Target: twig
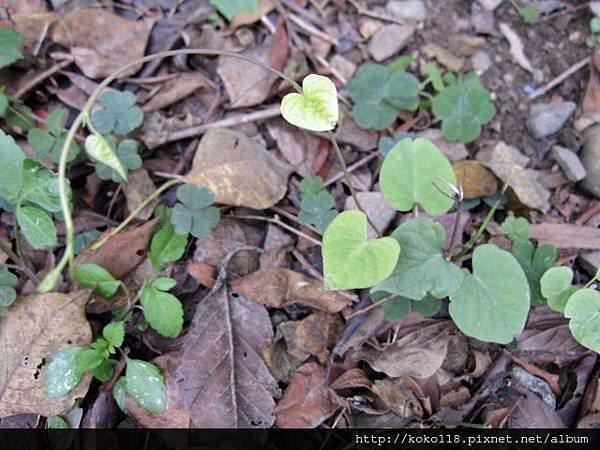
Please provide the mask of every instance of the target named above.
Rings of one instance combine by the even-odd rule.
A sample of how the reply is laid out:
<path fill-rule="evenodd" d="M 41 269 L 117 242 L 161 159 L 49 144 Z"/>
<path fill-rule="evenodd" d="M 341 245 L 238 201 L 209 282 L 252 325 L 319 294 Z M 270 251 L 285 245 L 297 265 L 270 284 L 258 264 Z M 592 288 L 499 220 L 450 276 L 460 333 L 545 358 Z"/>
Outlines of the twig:
<path fill-rule="evenodd" d="M 543 86 L 537 89 L 528 96 L 528 100 L 533 100 L 543 95 L 547 92 L 561 83 L 569 77 L 590 63 L 591 57 L 588 56 L 582 60 L 575 64 L 555 78 Z"/>
<path fill-rule="evenodd" d="M 390 294 L 382 299 L 377 301 L 366 307 L 362 309 L 358 310 L 347 316 L 346 320 L 348 320 L 358 315 L 360 315 L 370 311 L 371 310 L 385 303 L 386 303 L 395 297 L 396 297 L 396 294 Z"/>
<path fill-rule="evenodd" d="M 301 226 L 305 227 L 317 234 L 321 234 L 320 233 L 316 228 L 311 225 L 307 224 L 303 224 L 299 221 L 298 217 L 282 208 L 280 207 L 274 206 L 270 208 L 270 209 L 277 214 L 279 214 L 296 223 Z"/>
<path fill-rule="evenodd" d="M 71 58 L 63 61 L 54 65 L 54 66 L 35 77 L 27 81 L 17 92 L 13 97 L 18 99 L 24 96 L 29 91 L 49 77 L 65 68 L 73 62 L 73 58 Z"/>
<path fill-rule="evenodd" d="M 320 55 L 316 55 L 316 60 L 322 65 L 330 71 L 333 76 L 337 79 L 343 84 L 347 84 L 347 82 L 346 78 L 342 75 L 333 67 L 331 65 L 324 57 Z"/>
<path fill-rule="evenodd" d="M 344 179 L 350 191 L 352 197 L 354 201 L 357 208 L 365 215 L 368 222 L 376 233 L 378 237 L 381 237 L 381 232 L 367 213 L 362 206 L 361 202 L 359 200 L 351 180 L 349 172 L 342 153 L 337 141 L 333 132 L 329 131 L 328 134 L 331 142 L 336 152 L 339 161 L 342 167 Z"/>
<path fill-rule="evenodd" d="M 181 75 L 178 73 L 169 73 L 163 75 L 141 78 L 124 78 L 123 81 L 134 84 L 151 84 L 162 83 L 178 77 Z"/>
<path fill-rule="evenodd" d="M 347 167 L 348 174 L 359 168 L 365 165 L 371 161 L 379 156 L 377 152 L 373 152 L 355 163 Z M 341 172 L 328 179 L 324 182 L 324 188 L 331 185 L 344 177 L 344 172 Z"/>
<path fill-rule="evenodd" d="M 339 44 L 338 40 L 334 38 L 328 34 L 318 29 L 312 25 L 304 21 L 298 16 L 294 14 L 289 14 L 289 18 L 291 22 L 292 22 L 305 32 L 313 35 L 332 44 L 337 46 Z"/>
<path fill-rule="evenodd" d="M 323 277 L 320 272 L 315 269 L 304 256 L 304 255 L 297 250 L 295 248 L 292 252 L 293 255 L 304 268 L 315 278 L 321 281 L 323 281 Z"/>
<path fill-rule="evenodd" d="M 351 5 L 356 9 L 359 14 L 376 19 L 390 22 L 395 23 L 401 25 L 405 25 L 405 22 L 394 18 L 390 16 L 376 13 L 367 9 L 361 5 L 355 0 L 348 0 Z"/>
<path fill-rule="evenodd" d="M 248 215 L 231 215 L 227 217 L 240 219 L 245 220 L 254 220 L 267 222 L 275 224 L 297 235 L 306 239 L 319 246 L 322 245 L 321 241 L 312 237 L 307 234 L 300 231 L 281 221 L 277 215 L 273 218 L 260 216 Z"/>

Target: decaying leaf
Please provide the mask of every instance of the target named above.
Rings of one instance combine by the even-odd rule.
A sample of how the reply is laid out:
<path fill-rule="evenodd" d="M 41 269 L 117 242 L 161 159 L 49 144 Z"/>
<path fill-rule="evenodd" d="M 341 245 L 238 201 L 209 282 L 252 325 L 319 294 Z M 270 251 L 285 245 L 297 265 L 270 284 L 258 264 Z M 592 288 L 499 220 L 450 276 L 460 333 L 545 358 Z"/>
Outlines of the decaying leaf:
<path fill-rule="evenodd" d="M 43 360 L 56 352 L 70 347 L 87 345 L 91 342 L 92 334 L 91 329 L 86 319 L 84 309 L 91 291 L 83 290 L 64 294 L 59 293 L 37 294 L 18 297 L 5 317 L 0 317 L 0 417 L 26 413 L 34 413 L 46 416 L 50 416 L 62 414 L 72 407 L 75 399 L 84 396 L 89 386 L 90 377 L 84 377 L 80 384 L 66 397 L 48 399 L 44 389 L 45 368 Z"/>
<path fill-rule="evenodd" d="M 143 111 L 147 113 L 159 110 L 171 105 L 188 96 L 201 90 L 208 90 L 213 97 L 216 95 L 216 87 L 213 82 L 200 72 L 182 72 L 175 78 L 166 82 L 162 90 L 157 95 L 153 97 L 142 107 Z"/>
<path fill-rule="evenodd" d="M 335 395 L 328 387 L 324 386 L 325 369 L 316 363 L 311 362 L 303 365 L 296 372 L 284 393 L 283 397 L 277 406 L 276 412 L 277 416 L 276 427 L 281 428 L 315 428 L 336 412 L 340 405 L 336 402 Z"/>
<path fill-rule="evenodd" d="M 128 182 L 123 184 L 123 191 L 127 201 L 127 207 L 129 211 L 133 211 L 145 201 L 155 190 L 155 186 L 149 175 L 147 170 L 143 169 L 132 171 L 128 173 Z M 158 204 L 158 199 L 156 199 L 152 202 L 137 215 L 137 218 L 141 220 L 148 220 L 152 215 L 156 205 Z"/>
<path fill-rule="evenodd" d="M 215 194 L 216 202 L 228 205 L 245 206 L 256 209 L 265 209 L 274 205 L 285 195 L 287 188 L 287 179 L 291 172 L 291 167 L 276 158 L 259 144 L 251 140 L 242 133 L 226 129 L 214 129 L 208 130 L 200 142 L 193 163 L 192 169 L 186 178 L 188 182 L 200 187 L 209 187 Z"/>
<path fill-rule="evenodd" d="M 419 378 L 425 378 L 434 374 L 443 364 L 447 354 L 448 338 L 453 328 L 449 321 L 444 321 L 425 319 L 417 320 L 416 325 L 412 327 L 401 326 L 400 331 L 407 333 L 398 339 L 394 344 L 383 351 L 379 351 L 365 346 L 357 352 L 356 357 L 367 362 L 377 371 L 386 373 L 389 377 L 396 378 L 402 376 L 413 376 Z M 409 316 L 403 323 L 415 323 L 415 317 Z"/>
<path fill-rule="evenodd" d="M 270 134 L 277 143 L 278 148 L 289 163 L 300 176 L 304 177 L 314 176 L 324 161 L 321 157 L 319 138 L 298 128 L 287 123 L 281 119 L 276 119 L 267 123 L 267 128 Z"/>
<path fill-rule="evenodd" d="M 321 281 L 312 279 L 292 270 L 278 267 L 269 267 L 255 272 L 243 278 L 235 280 L 231 283 L 232 290 L 260 304 L 273 308 L 280 308 L 292 304 L 301 304 L 322 311 L 333 313 L 338 312 L 350 304 L 351 300 L 346 296 L 336 292 L 324 289 Z"/>
<path fill-rule="evenodd" d="M 492 149 L 478 152 L 477 158 L 483 165 L 491 169 L 498 177 L 512 188 L 521 202 L 528 207 L 545 211 L 549 209 L 549 203 L 550 193 L 537 179 L 537 175 L 534 171 L 524 168 L 529 159 L 523 155 L 515 148 L 505 144 L 504 142 L 500 142 Z"/>
<path fill-rule="evenodd" d="M 273 398 L 280 395 L 279 387 L 261 357 L 261 351 L 270 344 L 273 334 L 269 317 L 265 308 L 240 296 L 234 297 L 224 285 L 199 303 L 192 326 L 186 337 L 181 364 L 177 372 L 185 403 L 189 409 L 192 426 L 197 427 L 222 428 L 259 428 L 273 426 L 275 403 Z"/>
<path fill-rule="evenodd" d="M 147 249 L 153 230 L 158 223 L 158 219 L 153 219 L 136 228 L 132 228 L 117 234 L 109 239 L 101 248 L 96 251 L 88 249 L 81 253 L 75 260 L 75 265 L 85 264 L 89 263 L 98 265 L 109 271 L 116 279 L 120 279 L 130 272 L 145 259 Z"/>
<path fill-rule="evenodd" d="M 146 428 L 188 428 L 190 424 L 190 419 L 187 408 L 185 405 L 181 390 L 177 382 L 176 371 L 180 361 L 172 354 L 166 354 L 153 360 L 152 363 L 158 367 L 166 381 L 166 391 L 167 399 L 166 408 L 161 414 L 155 414 L 151 413 L 142 407 L 130 396 L 126 394 L 125 399 L 127 409 L 130 413 L 140 424 Z"/>
<path fill-rule="evenodd" d="M 328 353 L 327 349 L 329 338 L 330 327 L 332 320 L 332 315 L 328 313 L 319 311 L 314 313 L 299 321 L 292 321 L 286 322 L 280 325 L 280 329 L 285 337 L 288 351 L 291 355 L 299 359 L 304 360 L 311 355 L 315 355 L 321 363 L 325 363 L 327 359 Z"/>
<path fill-rule="evenodd" d="M 600 249 L 600 229 L 594 227 L 582 226 L 566 223 L 562 224 L 544 223 L 531 225 L 534 239 L 541 243 L 549 243 L 560 249 L 584 249 L 595 250 Z"/>
<path fill-rule="evenodd" d="M 70 48 L 77 64 L 88 78 L 99 78 L 107 76 L 129 63 L 143 56 L 154 21 L 149 19 L 138 21 L 130 21 L 103 9 L 95 8 L 91 9 L 79 9 L 68 14 L 59 21 L 53 31 L 52 37 L 55 42 Z M 140 69 L 140 65 L 131 68 L 121 74 L 122 78 L 134 74 Z"/>
<path fill-rule="evenodd" d="M 453 168 L 458 182 L 462 187 L 465 199 L 470 199 L 489 196 L 495 193 L 498 188 L 498 183 L 496 178 L 491 172 L 476 161 L 461 161 L 453 164 Z"/>
<path fill-rule="evenodd" d="M 388 378 L 381 380 L 376 380 L 373 384 L 371 388 L 374 393 L 379 396 L 390 410 L 405 417 L 412 416 L 422 417 L 423 413 L 423 409 L 414 393 L 407 387 L 401 383 Z"/>

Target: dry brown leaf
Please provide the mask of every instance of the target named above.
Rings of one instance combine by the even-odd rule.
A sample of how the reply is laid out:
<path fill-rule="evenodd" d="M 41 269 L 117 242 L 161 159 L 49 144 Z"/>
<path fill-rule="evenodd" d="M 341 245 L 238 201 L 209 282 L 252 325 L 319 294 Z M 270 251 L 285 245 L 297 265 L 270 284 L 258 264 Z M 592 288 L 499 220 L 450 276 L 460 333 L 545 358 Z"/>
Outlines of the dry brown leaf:
<path fill-rule="evenodd" d="M 166 384 L 166 394 L 167 398 L 166 409 L 160 414 L 155 414 L 151 413 L 141 406 L 130 396 L 126 394 L 125 399 L 127 409 L 136 420 L 145 428 L 160 428 L 164 429 L 179 428 L 189 428 L 190 424 L 190 417 L 186 406 L 184 400 L 181 389 L 177 382 L 176 372 L 180 362 L 178 358 L 172 354 L 166 354 L 152 360 L 152 363 L 158 367 L 165 378 Z"/>
<path fill-rule="evenodd" d="M 292 249 L 294 242 L 293 238 L 287 233 L 283 231 L 277 226 L 273 224 L 268 224 L 267 231 L 263 247 L 264 251 L 260 256 L 260 267 L 264 269 L 272 266 L 287 267 L 286 257 L 287 253 Z"/>
<path fill-rule="evenodd" d="M 89 249 L 84 250 L 75 260 L 75 265 L 90 263 L 96 264 L 104 268 L 112 274 L 116 279 L 121 279 L 130 272 L 146 258 L 146 251 L 153 231 L 158 222 L 158 219 L 153 219 L 138 227 L 128 229 L 111 237 L 101 248 L 96 251 Z M 106 234 L 104 233 L 98 238 L 100 239 Z"/>
<path fill-rule="evenodd" d="M 54 293 L 20 296 L 10 308 L 7 315 L 0 318 L 0 417 L 26 413 L 34 413 L 46 416 L 50 416 L 62 414 L 72 407 L 75 399 L 85 397 L 91 378 L 88 376 L 84 377 L 81 383 L 66 397 L 50 399 L 46 397 L 44 388 L 45 370 L 43 360 L 56 352 L 70 347 L 88 345 L 92 338 L 92 331 L 85 317 L 84 309 L 90 293 L 88 290 L 72 292 L 68 294 Z"/>
<path fill-rule="evenodd" d="M 404 376 L 411 376 L 419 378 L 425 378 L 431 376 L 440 368 L 446 359 L 449 335 L 453 328 L 449 321 L 424 321 L 422 325 L 396 340 L 394 344 L 381 351 L 371 348 L 363 348 L 357 351 L 355 358 L 366 361 L 372 368 L 393 378 Z"/>
<path fill-rule="evenodd" d="M 185 180 L 200 187 L 210 187 L 215 194 L 216 202 L 228 205 L 244 206 L 256 209 L 266 209 L 276 204 L 285 195 L 287 188 L 287 181 L 292 169 L 286 164 L 276 158 L 257 142 L 250 140 L 245 134 L 232 130 L 215 128 L 208 131 L 201 140 L 195 155 L 192 168 Z"/>
<path fill-rule="evenodd" d="M 249 25 L 261 20 L 261 18 L 272 11 L 275 7 L 275 6 L 272 0 L 259 0 L 258 8 L 256 12 L 240 12 L 236 13 L 231 23 L 231 26 L 234 30 L 240 27 L 240 26 Z"/>
<path fill-rule="evenodd" d="M 127 182 L 122 184 L 127 203 L 127 208 L 129 211 L 133 211 L 143 203 L 156 189 L 154 183 L 150 177 L 147 170 L 143 169 L 129 172 Z M 155 199 L 137 215 L 137 218 L 141 220 L 148 220 L 152 215 L 159 200 Z"/>
<path fill-rule="evenodd" d="M 209 90 L 213 98 L 218 90 L 212 81 L 200 72 L 180 72 L 177 77 L 164 83 L 163 89 L 157 95 L 153 97 L 142 107 L 143 111 L 147 113 L 162 109 L 173 104 L 186 97 L 200 90 Z"/>
<path fill-rule="evenodd" d="M 0 27 L 13 29 L 22 35 L 24 39 L 23 43 L 25 51 L 28 52 L 33 48 L 45 28 L 51 26 L 58 16 L 53 12 L 37 12 L 35 13 L 11 14 L 10 20 L 0 21 Z"/>
<path fill-rule="evenodd" d="M 328 313 L 319 311 L 314 313 L 299 321 L 291 321 L 281 324 L 280 328 L 285 338 L 288 350 L 291 355 L 297 358 L 304 360 L 311 355 L 316 356 L 322 365 L 326 362 L 328 355 L 327 347 L 332 315 Z"/>
<path fill-rule="evenodd" d="M 320 153 L 319 148 L 319 138 L 315 136 L 289 124 L 280 118 L 267 122 L 267 129 L 269 133 L 277 143 L 278 148 L 283 155 L 296 172 L 303 177 L 315 176 L 323 162 L 319 158 Z"/>
<path fill-rule="evenodd" d="M 491 169 L 497 176 L 511 187 L 521 202 L 527 207 L 544 211 L 549 210 L 549 204 L 550 192 L 545 188 L 541 184 L 537 179 L 537 175 L 534 171 L 525 168 L 528 158 L 521 154 L 516 148 L 507 145 L 503 142 L 499 142 L 493 149 L 479 152 L 477 156 L 477 160 L 487 167 Z"/>
<path fill-rule="evenodd" d="M 565 223 L 561 224 L 543 223 L 545 224 L 535 224 L 531 226 L 533 233 L 533 237 L 541 243 L 549 243 L 560 249 L 584 249 L 595 250 L 600 249 L 600 229 L 598 228 Z"/>
<path fill-rule="evenodd" d="M 334 380 L 334 381 L 330 386 L 333 390 L 337 391 L 345 389 L 360 387 L 366 388 L 370 390 L 372 385 L 372 381 L 368 378 L 366 374 L 363 370 L 359 368 L 354 368 L 356 369 L 351 369 L 345 372 Z"/>
<path fill-rule="evenodd" d="M 350 299 L 342 294 L 324 289 L 321 281 L 309 278 L 297 272 L 287 269 L 276 267 L 271 267 L 257 271 L 241 279 L 233 280 L 231 284 L 232 290 L 256 302 L 271 308 L 279 308 L 293 304 L 300 304 L 319 310 L 332 313 L 338 312 L 350 304 Z"/>
<path fill-rule="evenodd" d="M 251 63 L 235 58 L 220 56 L 217 71 L 223 82 L 230 100 L 229 108 L 238 108 L 248 106 L 253 106 L 262 103 L 268 98 L 271 86 L 273 82 L 277 77 L 263 68 Z M 266 47 L 254 47 L 243 52 L 242 55 L 253 58 L 269 65 L 270 48 Z"/>
<path fill-rule="evenodd" d="M 177 116 L 168 117 L 161 113 L 156 111 L 145 115 L 143 124 L 139 135 L 146 146 L 150 149 L 157 147 L 169 141 L 172 134 L 181 130 L 199 125 L 203 120 L 191 114 L 187 114 L 183 117 Z"/>
<path fill-rule="evenodd" d="M 332 391 L 324 385 L 325 369 L 316 363 L 311 362 L 300 367 L 290 382 L 281 400 L 277 405 L 276 412 L 277 417 L 275 425 L 279 428 L 315 428 L 336 412 L 339 406 Z"/>
<path fill-rule="evenodd" d="M 280 391 L 276 381 L 271 374 L 261 356 L 262 349 L 269 345 L 273 337 L 271 322 L 265 308 L 240 296 L 235 297 L 229 293 L 224 285 L 198 305 L 192 326 L 185 338 L 182 363 L 176 372 L 190 416 L 193 427 L 225 428 L 260 428 L 272 426 L 275 420 L 274 412 L 275 404 L 273 397 L 279 397 Z"/>
<path fill-rule="evenodd" d="M 600 73 L 599 75 L 600 67 L 600 49 L 596 48 L 592 55 L 592 64 L 590 64 L 590 76 L 581 105 L 581 112 L 584 114 L 600 113 Z"/>
<path fill-rule="evenodd" d="M 217 272 L 216 268 L 208 264 L 202 263 L 191 263 L 187 265 L 187 270 L 190 275 L 204 286 L 211 289 L 214 287 L 216 280 L 217 276 Z"/>
<path fill-rule="evenodd" d="M 471 199 L 490 196 L 496 192 L 498 188 L 498 183 L 496 178 L 491 172 L 476 161 L 461 161 L 453 164 L 453 168 L 458 182 L 462 187 L 465 199 Z"/>
<path fill-rule="evenodd" d="M 380 380 L 376 380 L 373 384 L 371 389 L 373 393 L 380 397 L 386 406 L 392 411 L 404 417 L 413 416 L 422 417 L 424 412 L 423 408 L 413 392 L 405 386 L 388 378 Z"/>
<path fill-rule="evenodd" d="M 430 58 L 435 58 L 440 64 L 449 69 L 456 72 L 460 71 L 464 63 L 463 59 L 458 57 L 448 50 L 436 44 L 428 43 L 422 49 L 425 54 Z"/>
<path fill-rule="evenodd" d="M 70 48 L 76 63 L 86 76 L 90 78 L 102 78 L 107 76 L 129 63 L 144 56 L 147 42 L 155 20 L 149 19 L 138 21 L 127 20 L 104 9 L 92 8 L 94 9 L 79 9 L 64 16 L 56 25 L 52 34 L 52 40 L 64 46 Z M 121 73 L 120 77 L 125 77 L 133 75 L 140 69 L 142 65 L 137 65 Z"/>

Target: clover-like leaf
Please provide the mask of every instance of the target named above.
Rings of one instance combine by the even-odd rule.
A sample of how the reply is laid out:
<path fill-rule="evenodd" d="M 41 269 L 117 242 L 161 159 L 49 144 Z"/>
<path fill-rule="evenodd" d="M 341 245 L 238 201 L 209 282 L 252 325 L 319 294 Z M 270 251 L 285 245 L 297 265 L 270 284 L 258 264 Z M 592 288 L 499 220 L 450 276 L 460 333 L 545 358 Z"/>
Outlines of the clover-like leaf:
<path fill-rule="evenodd" d="M 536 247 L 531 241 L 517 238 L 513 243 L 512 253 L 520 264 L 527 277 L 530 289 L 531 299 L 531 305 L 540 305 L 544 303 L 544 297 L 541 292 L 540 287 L 540 279 L 547 270 L 554 266 L 558 255 L 556 248 L 549 244 L 542 244 Z"/>
<path fill-rule="evenodd" d="M 69 394 L 80 382 L 83 373 L 76 369 L 76 360 L 77 356 L 82 349 L 81 347 L 71 347 L 64 350 L 54 353 L 51 357 L 45 371 L 44 388 L 46 395 L 50 398 L 59 398 Z"/>
<path fill-rule="evenodd" d="M 437 298 L 443 298 L 452 294 L 461 286 L 463 279 L 463 272 L 455 265 L 443 257 L 441 250 L 446 240 L 446 234 L 442 225 L 428 218 L 416 218 L 403 223 L 390 235 L 398 241 L 402 249 L 395 268 L 390 277 L 377 286 L 373 291 L 383 291 L 399 295 L 412 300 L 422 300 L 429 294 Z"/>
<path fill-rule="evenodd" d="M 214 193 L 207 187 L 199 188 L 191 184 L 184 184 L 177 189 L 177 197 L 180 202 L 174 206 L 171 216 L 171 223 L 174 225 L 176 234 L 186 235 L 190 233 L 195 237 L 200 238 L 207 236 L 218 223 L 220 219 L 220 214 L 219 209 L 211 205 L 214 203 Z"/>
<path fill-rule="evenodd" d="M 92 113 L 91 119 L 95 128 L 99 133 L 104 134 L 113 133 L 119 135 L 125 135 L 139 127 L 143 121 L 143 112 L 136 104 L 136 98 L 134 94 L 128 91 L 123 92 L 109 91 L 102 94 L 99 100 L 103 108 L 96 109 Z"/>
<path fill-rule="evenodd" d="M 127 181 L 127 175 L 129 170 L 138 170 L 142 165 L 142 160 L 138 153 L 138 149 L 139 143 L 132 139 L 126 139 L 121 141 L 115 153 L 114 139 L 111 137 L 105 140 L 109 145 L 118 163 L 115 167 L 100 161 L 96 165 L 96 174 L 102 179 L 107 180 L 111 180 L 117 183 Z M 110 157 L 111 165 L 115 161 Z"/>
<path fill-rule="evenodd" d="M 532 230 L 526 218 L 509 216 L 505 220 L 501 226 L 502 230 L 506 233 L 513 242 L 519 239 L 523 239 L 527 240 L 532 238 Z"/>
<path fill-rule="evenodd" d="M 420 89 L 418 80 L 412 75 L 402 70 L 388 71 L 383 65 L 368 63 L 359 68 L 354 77 L 348 84 L 348 90 L 355 104 L 352 113 L 354 119 L 361 128 L 380 130 L 388 128 L 396 119 L 400 109 L 412 110 L 417 107 L 419 103 L 418 94 Z"/>
<path fill-rule="evenodd" d="M 149 325 L 162 336 L 174 338 L 180 334 L 183 323 L 183 309 L 180 301 L 173 295 L 165 291 L 173 287 L 173 284 L 169 285 L 165 285 L 161 278 L 154 282 L 144 285 L 141 294 L 141 303 L 144 309 L 144 316 Z"/>
<path fill-rule="evenodd" d="M 281 105 L 281 113 L 284 119 L 293 125 L 309 130 L 318 132 L 333 130 L 338 122 L 339 112 L 336 86 L 332 82 L 329 78 L 320 75 L 310 74 L 304 78 L 302 85 L 303 94 L 297 93 L 291 93 L 284 96 Z"/>
<path fill-rule="evenodd" d="M 572 285 L 573 277 L 573 271 L 567 267 L 552 267 L 544 273 L 540 280 L 541 295 L 547 300 L 548 306 L 557 311 L 564 312 L 565 307 L 571 295 L 577 291 L 576 287 Z"/>
<path fill-rule="evenodd" d="M 474 73 L 470 73 L 463 79 L 445 88 L 433 99 L 432 106 L 433 113 L 437 118 L 442 120 L 442 133 L 447 140 L 467 143 L 476 139 L 481 132 L 481 127 L 493 119 L 496 113 L 495 107 L 491 100 L 489 92 L 480 84 L 479 77 Z"/>
<path fill-rule="evenodd" d="M 7 66 L 22 58 L 21 47 L 23 43 L 23 36 L 14 30 L 6 28 L 0 28 L 0 68 Z"/>
<path fill-rule="evenodd" d="M 569 327 L 574 338 L 582 345 L 600 354 L 600 292 L 594 289 L 586 288 L 576 292 L 569 298 L 564 311 L 565 317 L 570 318 Z"/>
<path fill-rule="evenodd" d="M 400 247 L 397 241 L 391 237 L 386 237 L 373 240 L 367 240 L 367 217 L 360 211 L 346 211 L 339 214 L 330 224 L 324 233 L 322 247 L 324 276 L 326 288 L 334 290 L 353 289 L 372 287 L 385 279 L 392 273 L 400 253 Z"/>
<path fill-rule="evenodd" d="M 16 210 L 16 218 L 19 226 L 30 245 L 37 250 L 42 250 L 57 244 L 57 234 L 55 226 L 50 216 L 44 211 L 35 207 L 23 206 Z"/>
<path fill-rule="evenodd" d="M 258 0 L 210 0 L 210 3 L 217 8 L 220 13 L 230 21 L 231 21 L 236 14 L 241 12 L 250 13 L 255 13 L 258 9 Z"/>
<path fill-rule="evenodd" d="M 133 359 L 128 359 L 125 380 L 127 393 L 133 397 L 143 408 L 155 414 L 160 414 L 165 410 L 167 401 L 166 392 L 166 388 L 164 378 L 157 367 L 150 363 L 144 361 Z"/>
<path fill-rule="evenodd" d="M 509 252 L 502 250 L 491 244 L 485 244 L 476 248 L 473 254 L 472 262 L 473 270 L 472 274 L 465 270 L 462 286 L 450 296 L 449 313 L 458 328 L 467 335 L 483 341 L 507 344 L 524 329 L 530 306 L 530 292 L 525 274 L 516 260 Z"/>
<path fill-rule="evenodd" d="M 414 140 L 406 138 L 394 146 L 388 153 L 384 160 L 379 178 L 382 192 L 387 202 L 393 207 L 400 211 L 410 211 L 415 204 L 419 204 L 429 214 L 434 216 L 444 214 L 453 206 L 453 199 L 444 191 L 449 191 L 448 185 L 456 185 L 455 174 L 448 160 L 440 150 L 429 140 L 420 138 Z"/>
<path fill-rule="evenodd" d="M 64 128 L 68 113 L 66 109 L 62 108 L 57 108 L 50 113 L 47 120 L 48 126 L 48 131 L 37 128 L 31 128 L 28 132 L 27 136 L 28 142 L 36 152 L 36 159 L 41 160 L 50 154 L 53 163 L 58 164 L 66 138 L 66 131 Z M 76 142 L 72 142 L 67 155 L 67 163 L 75 160 L 79 153 L 80 149 Z"/>
<path fill-rule="evenodd" d="M 19 146 L 17 145 L 12 137 L 7 135 L 0 129 L 0 196 L 9 202 L 15 204 L 19 196 L 21 189 L 23 177 L 23 164 L 25 160 L 25 155 Z"/>
<path fill-rule="evenodd" d="M 2 308 L 6 308 L 12 304 L 16 298 L 16 293 L 15 289 L 14 289 L 18 282 L 18 278 L 13 274 L 0 266 L 0 311 Z"/>
<path fill-rule="evenodd" d="M 121 282 L 115 279 L 106 269 L 96 264 L 89 263 L 76 266 L 73 273 L 74 280 L 86 287 L 93 288 L 96 293 L 101 296 L 107 298 L 113 297 L 121 284 Z"/>
<path fill-rule="evenodd" d="M 334 209 L 334 201 L 330 193 L 323 188 L 323 180 L 319 177 L 309 177 L 304 179 L 300 184 L 300 189 L 302 193 L 301 208 L 298 217 L 300 223 L 314 226 L 318 231 L 323 232 L 329 224 L 336 216 L 338 212 Z"/>

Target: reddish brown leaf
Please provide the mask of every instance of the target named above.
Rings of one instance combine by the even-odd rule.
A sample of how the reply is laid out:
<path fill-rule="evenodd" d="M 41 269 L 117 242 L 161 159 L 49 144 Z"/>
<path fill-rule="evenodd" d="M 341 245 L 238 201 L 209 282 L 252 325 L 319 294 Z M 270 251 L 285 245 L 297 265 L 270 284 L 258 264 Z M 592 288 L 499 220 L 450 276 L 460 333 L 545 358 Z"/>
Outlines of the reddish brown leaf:
<path fill-rule="evenodd" d="M 187 268 L 188 272 L 191 276 L 197 280 L 204 286 L 212 289 L 215 283 L 217 275 L 217 271 L 216 268 L 208 264 L 200 263 L 190 263 Z"/>

